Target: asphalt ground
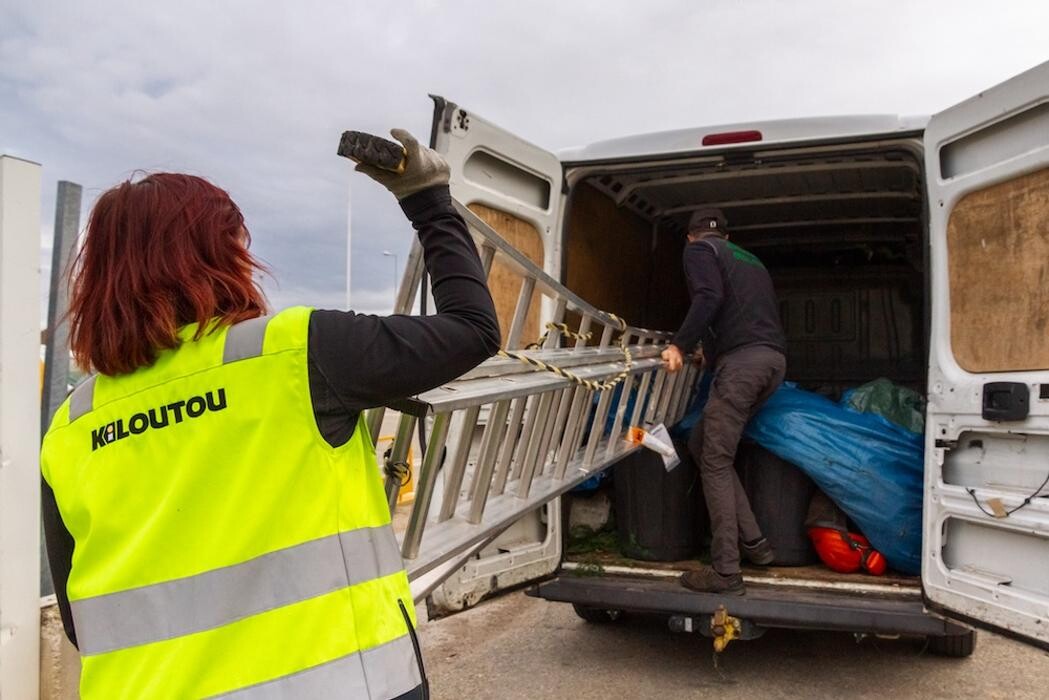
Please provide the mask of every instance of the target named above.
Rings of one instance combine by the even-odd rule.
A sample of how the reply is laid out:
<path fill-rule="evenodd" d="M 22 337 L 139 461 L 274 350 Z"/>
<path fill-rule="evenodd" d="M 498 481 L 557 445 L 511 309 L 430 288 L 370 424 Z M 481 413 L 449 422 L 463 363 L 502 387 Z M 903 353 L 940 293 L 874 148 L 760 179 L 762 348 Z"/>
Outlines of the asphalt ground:
<path fill-rule="evenodd" d="M 617 700 L 621 698 L 836 698 L 940 698 L 960 700 L 979 698 L 1049 698 L 1049 653 L 997 635 L 980 631 L 974 655 L 963 660 L 929 654 L 921 640 L 866 638 L 858 641 L 850 634 L 771 629 L 758 640 L 735 642 L 715 661 L 710 640 L 700 636 L 670 632 L 663 621 L 653 618 L 629 617 L 609 625 L 592 625 L 578 618 L 569 605 L 529 598 L 519 591 L 484 602 L 462 614 L 421 624 L 420 633 L 434 699 L 487 698 L 534 700 L 549 698 Z"/>

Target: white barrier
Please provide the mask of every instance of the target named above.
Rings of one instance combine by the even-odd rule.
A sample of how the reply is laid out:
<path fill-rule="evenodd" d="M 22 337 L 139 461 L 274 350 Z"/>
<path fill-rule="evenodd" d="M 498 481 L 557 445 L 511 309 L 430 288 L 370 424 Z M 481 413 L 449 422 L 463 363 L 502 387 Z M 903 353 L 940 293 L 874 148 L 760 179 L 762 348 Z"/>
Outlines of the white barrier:
<path fill-rule="evenodd" d="M 40 611 L 40 479 L 38 466 L 40 413 L 40 207 L 41 167 L 37 164 L 8 156 L 0 156 L 0 699 L 37 698 L 39 685 Z"/>

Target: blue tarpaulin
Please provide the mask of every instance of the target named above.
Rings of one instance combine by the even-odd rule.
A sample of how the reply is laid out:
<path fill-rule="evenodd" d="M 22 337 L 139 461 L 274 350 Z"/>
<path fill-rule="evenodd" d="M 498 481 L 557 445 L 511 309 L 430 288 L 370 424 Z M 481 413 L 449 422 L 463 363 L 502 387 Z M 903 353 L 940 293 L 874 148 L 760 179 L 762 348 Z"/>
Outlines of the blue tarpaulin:
<path fill-rule="evenodd" d="M 798 466 L 848 515 L 876 549 L 883 553 L 891 567 L 906 574 L 919 575 L 922 530 L 923 456 L 923 435 L 905 429 L 875 414 L 861 413 L 790 384 L 784 384 L 748 424 L 745 435 L 778 456 Z M 697 400 L 675 430 L 686 434 L 699 419 L 703 402 Z"/>

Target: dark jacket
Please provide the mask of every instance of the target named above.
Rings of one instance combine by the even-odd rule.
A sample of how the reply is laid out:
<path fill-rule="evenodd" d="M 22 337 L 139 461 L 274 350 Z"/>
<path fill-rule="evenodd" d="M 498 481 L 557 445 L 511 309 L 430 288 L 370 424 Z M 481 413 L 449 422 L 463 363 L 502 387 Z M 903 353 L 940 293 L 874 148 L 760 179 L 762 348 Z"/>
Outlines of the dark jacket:
<path fill-rule="evenodd" d="M 709 236 L 687 244 L 683 256 L 684 269 L 691 301 L 690 308 L 673 342 L 683 353 L 693 351 L 700 340 L 704 340 L 704 352 L 709 360 L 743 347 L 759 345 L 770 347 L 785 353 L 786 347 L 777 301 L 769 273 L 756 256 L 721 237 Z"/>

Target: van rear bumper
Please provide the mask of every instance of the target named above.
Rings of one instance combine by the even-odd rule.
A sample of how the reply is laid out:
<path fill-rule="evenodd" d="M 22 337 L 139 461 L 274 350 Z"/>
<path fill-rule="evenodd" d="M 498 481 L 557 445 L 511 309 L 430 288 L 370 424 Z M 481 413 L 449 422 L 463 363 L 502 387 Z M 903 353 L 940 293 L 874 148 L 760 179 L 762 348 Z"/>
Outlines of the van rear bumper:
<path fill-rule="evenodd" d="M 950 636 L 970 633 L 969 628 L 942 618 L 926 610 L 920 595 L 909 591 L 902 595 L 859 590 L 821 590 L 787 586 L 748 583 L 746 595 L 739 596 L 699 593 L 685 589 L 674 579 L 623 575 L 584 575 L 562 572 L 556 578 L 531 586 L 526 594 L 551 601 L 571 603 L 593 608 L 665 615 L 706 617 L 714 614 L 723 605 L 729 614 L 759 627 L 838 631 L 871 634 L 896 635 Z"/>

